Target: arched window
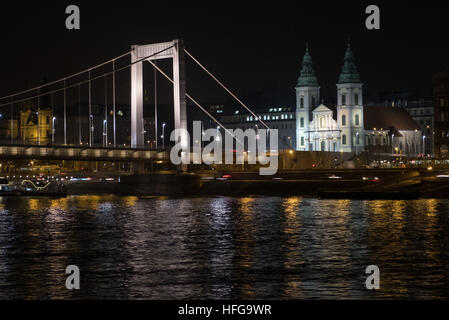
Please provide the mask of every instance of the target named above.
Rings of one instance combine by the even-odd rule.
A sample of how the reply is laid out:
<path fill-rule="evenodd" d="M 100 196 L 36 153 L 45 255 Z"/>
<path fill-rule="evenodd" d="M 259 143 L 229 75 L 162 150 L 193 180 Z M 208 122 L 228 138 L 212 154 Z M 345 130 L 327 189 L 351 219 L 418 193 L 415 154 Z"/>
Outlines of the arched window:
<path fill-rule="evenodd" d="M 342 126 L 346 126 L 346 115 L 342 115 Z"/>
<path fill-rule="evenodd" d="M 355 125 L 358 126 L 360 125 L 360 118 L 359 114 L 356 114 L 355 117 Z"/>
<path fill-rule="evenodd" d="M 341 102 L 343 106 L 346 105 L 346 94 L 342 94 L 341 98 Z"/>
<path fill-rule="evenodd" d="M 303 109 L 304 107 L 304 97 L 300 97 L 300 108 Z"/>
<path fill-rule="evenodd" d="M 359 105 L 359 95 L 356 93 L 354 96 L 354 103 L 355 105 Z"/>
<path fill-rule="evenodd" d="M 344 145 L 348 144 L 347 143 L 346 135 L 342 135 L 342 144 Z"/>
<path fill-rule="evenodd" d="M 304 146 L 305 141 L 303 136 L 302 138 L 301 136 L 301 146 Z"/>
<path fill-rule="evenodd" d="M 300 127 L 303 128 L 304 128 L 304 118 L 300 118 Z"/>

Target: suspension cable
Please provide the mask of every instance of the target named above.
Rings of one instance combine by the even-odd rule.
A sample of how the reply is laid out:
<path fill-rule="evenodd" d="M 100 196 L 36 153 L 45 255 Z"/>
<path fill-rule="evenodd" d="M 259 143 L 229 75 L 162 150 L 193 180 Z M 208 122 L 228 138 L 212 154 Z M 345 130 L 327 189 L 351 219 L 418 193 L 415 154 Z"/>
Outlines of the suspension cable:
<path fill-rule="evenodd" d="M 11 144 L 13 144 L 14 140 L 14 106 L 12 102 L 11 102 L 11 124 L 10 122 L 11 130 Z M 14 99 L 10 98 L 11 100 L 12 101 Z"/>
<path fill-rule="evenodd" d="M 261 123 L 269 130 L 270 130 L 269 126 L 258 116 L 248 107 L 232 92 L 221 82 L 208 70 L 196 59 L 186 50 L 184 48 L 185 53 L 196 63 L 224 89 L 236 100 L 248 111 Z"/>
<path fill-rule="evenodd" d="M 18 96 L 27 93 L 41 89 L 58 83 L 75 77 L 88 72 L 92 70 L 97 69 L 101 67 L 124 57 L 130 54 L 131 54 L 132 51 L 130 51 L 126 53 L 114 58 L 102 63 L 84 70 L 79 72 L 52 82 L 41 85 L 31 89 L 26 90 L 10 95 L 0 98 L 0 100 L 3 100 L 9 98 Z"/>
<path fill-rule="evenodd" d="M 104 127 L 103 132 L 104 130 L 104 136 L 103 138 L 104 142 L 104 146 L 107 147 L 108 145 L 108 115 L 107 110 L 108 112 L 107 101 L 107 97 L 108 93 L 107 86 L 107 76 L 105 76 L 105 112 Z"/>
<path fill-rule="evenodd" d="M 115 79 L 116 81 L 115 66 L 115 61 L 113 61 L 113 102 L 113 132 L 114 146 L 115 149 L 116 145 L 116 88 L 115 85 L 116 87 Z"/>
<path fill-rule="evenodd" d="M 155 133 L 155 145 L 156 151 L 158 148 L 158 110 L 157 83 L 157 71 L 155 67 L 154 72 L 154 89 L 155 101 L 154 99 L 155 107 L 154 113 L 155 115 L 155 129 L 154 127 Z M 156 60 L 154 63 L 155 63 L 156 66 Z"/>
<path fill-rule="evenodd" d="M 222 128 L 229 134 L 238 142 L 243 145 L 235 136 L 232 132 L 231 132 L 225 127 L 214 117 L 203 107 L 193 98 L 187 93 L 186 92 L 186 97 L 188 98 L 198 107 L 205 113 L 213 120 Z M 153 65 L 155 69 L 156 69 L 168 80 L 174 85 L 174 81 L 163 71 L 158 67 L 150 60 L 148 60 L 149 63 Z"/>
<path fill-rule="evenodd" d="M 77 86 L 83 84 L 99 79 L 107 75 L 113 74 L 120 71 L 124 70 L 130 67 L 135 64 L 142 62 L 152 57 L 160 54 L 168 50 L 173 49 L 174 45 L 140 59 L 130 63 L 123 67 L 119 68 L 114 71 L 106 72 L 102 74 L 92 78 L 85 80 L 80 81 L 70 85 L 68 85 L 63 88 L 56 89 L 45 93 L 32 96 L 18 100 L 13 101 L 13 103 L 17 103 L 29 101 L 29 100 L 55 93 L 62 91 L 65 89 L 69 89 Z M 2 107 L 10 104 L 11 102 L 0 104 L 0 107 Z M 89 73 L 89 70 L 85 71 Z"/>
<path fill-rule="evenodd" d="M 92 130 L 93 126 L 92 121 L 92 109 L 91 98 L 92 94 L 91 87 L 91 72 L 89 69 L 88 74 L 89 74 L 88 87 L 88 110 L 89 114 L 88 118 L 89 134 L 89 147 L 92 147 L 93 143 L 92 140 L 93 140 L 92 136 L 93 134 Z"/>
<path fill-rule="evenodd" d="M 78 85 L 78 133 L 79 143 L 81 146 L 82 142 L 82 135 L 81 118 L 81 85 Z"/>
<path fill-rule="evenodd" d="M 64 141 L 64 145 L 67 145 L 67 108 L 66 103 L 67 105 L 66 98 L 66 89 L 64 89 L 64 102 L 63 100 L 64 108 Z M 66 80 L 63 81 L 64 86 L 64 88 L 66 84 Z"/>

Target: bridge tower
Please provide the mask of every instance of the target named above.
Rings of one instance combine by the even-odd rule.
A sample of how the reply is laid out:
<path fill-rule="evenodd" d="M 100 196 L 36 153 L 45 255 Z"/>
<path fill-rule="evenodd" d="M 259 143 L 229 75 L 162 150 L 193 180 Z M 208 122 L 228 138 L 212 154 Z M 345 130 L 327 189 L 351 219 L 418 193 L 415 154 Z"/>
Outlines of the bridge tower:
<path fill-rule="evenodd" d="M 182 40 L 175 40 L 171 42 L 143 45 L 132 45 L 131 59 L 133 64 L 131 68 L 131 148 L 140 148 L 144 146 L 143 101 L 143 63 L 148 56 L 148 61 L 154 60 L 169 59 L 173 59 L 174 119 L 175 129 L 187 129 L 186 98 L 185 61 L 184 44 Z M 187 137 L 181 137 L 181 143 L 185 144 L 189 143 Z"/>

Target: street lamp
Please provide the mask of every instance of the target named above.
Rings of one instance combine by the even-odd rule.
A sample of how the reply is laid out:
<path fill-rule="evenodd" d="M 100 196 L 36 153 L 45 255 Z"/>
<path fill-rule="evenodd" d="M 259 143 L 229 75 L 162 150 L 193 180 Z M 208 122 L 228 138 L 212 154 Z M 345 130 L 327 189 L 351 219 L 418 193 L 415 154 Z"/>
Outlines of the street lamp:
<path fill-rule="evenodd" d="M 37 118 L 37 133 L 38 145 L 40 145 L 40 131 L 39 116 L 39 112 L 36 112 Z"/>
<path fill-rule="evenodd" d="M 162 128 L 162 134 L 161 139 L 162 137 L 163 150 L 165 150 L 165 131 L 166 123 L 163 123 Z"/>
<path fill-rule="evenodd" d="M 341 168 L 343 168 L 343 149 L 340 149 L 341 155 Z"/>
<path fill-rule="evenodd" d="M 391 142 L 392 148 L 392 154 L 394 154 L 394 150 L 393 152 L 394 148 L 394 136 L 396 135 L 392 134 L 392 138 Z"/>
<path fill-rule="evenodd" d="M 205 131 L 202 131 L 201 147 L 203 150 L 204 146 L 204 139 Z"/>
<path fill-rule="evenodd" d="M 92 147 L 93 143 L 94 126 L 94 116 L 92 115 L 90 115 L 90 130 L 91 132 L 89 144 L 91 144 L 88 146 Z"/>
<path fill-rule="evenodd" d="M 425 151 L 425 141 L 426 137 L 427 136 L 423 135 L 423 148 L 422 146 L 423 153 L 423 157 L 424 157 L 426 152 Z"/>
<path fill-rule="evenodd" d="M 55 125 L 56 117 L 53 117 L 52 120 L 52 145 L 54 145 L 55 131 Z"/>
<path fill-rule="evenodd" d="M 107 120 L 105 120 L 107 119 L 103 120 L 103 146 L 106 147 L 107 147 L 108 142 L 107 139 Z"/>
<path fill-rule="evenodd" d="M 218 125 L 217 128 L 217 134 L 216 139 L 217 145 L 219 141 L 220 143 L 220 139 L 219 135 L 220 131 L 220 127 Z"/>

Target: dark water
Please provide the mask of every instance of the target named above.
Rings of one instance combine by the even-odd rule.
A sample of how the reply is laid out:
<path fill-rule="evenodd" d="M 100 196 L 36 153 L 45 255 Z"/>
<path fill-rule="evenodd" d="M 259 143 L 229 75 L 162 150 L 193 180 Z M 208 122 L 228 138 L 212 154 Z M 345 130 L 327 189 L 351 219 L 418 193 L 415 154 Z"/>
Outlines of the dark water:
<path fill-rule="evenodd" d="M 287 198 L 272 197 L 161 199 L 140 199 L 132 197 L 94 196 L 78 196 L 65 199 L 0 199 L 0 299 L 55 299 L 67 298 L 132 299 L 225 299 L 362 298 L 449 298 L 449 279 L 447 266 L 449 261 L 449 200 L 391 201 L 327 201 L 297 197 Z M 81 290 L 72 293 L 65 288 L 65 267 L 73 264 L 79 266 L 81 273 Z M 374 292 L 365 289 L 365 267 L 372 264 L 378 265 L 381 271 L 381 290 Z"/>

